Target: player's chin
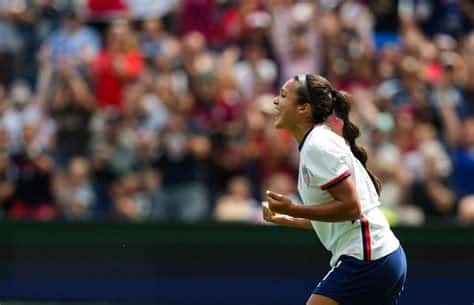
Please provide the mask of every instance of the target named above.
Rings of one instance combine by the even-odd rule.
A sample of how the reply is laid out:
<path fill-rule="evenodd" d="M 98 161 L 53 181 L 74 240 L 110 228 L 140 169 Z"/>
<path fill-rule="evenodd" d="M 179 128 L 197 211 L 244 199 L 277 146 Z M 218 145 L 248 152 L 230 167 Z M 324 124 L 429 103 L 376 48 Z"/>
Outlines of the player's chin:
<path fill-rule="evenodd" d="M 278 129 L 282 129 L 285 128 L 284 122 L 279 118 L 277 118 L 274 123 L 274 127 Z"/>

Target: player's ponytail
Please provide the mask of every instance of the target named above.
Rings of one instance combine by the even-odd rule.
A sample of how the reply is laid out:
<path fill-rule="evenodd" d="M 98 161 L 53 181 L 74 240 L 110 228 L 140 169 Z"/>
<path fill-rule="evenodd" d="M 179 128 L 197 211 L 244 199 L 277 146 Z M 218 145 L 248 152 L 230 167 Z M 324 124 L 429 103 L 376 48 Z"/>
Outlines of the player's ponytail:
<path fill-rule="evenodd" d="M 366 150 L 363 147 L 356 144 L 356 140 L 360 135 L 360 130 L 355 124 L 350 121 L 349 115 L 351 107 L 349 102 L 350 96 L 349 94 L 343 91 L 332 89 L 331 93 L 333 98 L 333 108 L 336 116 L 343 120 L 344 123 L 343 128 L 343 136 L 350 146 L 351 150 L 354 155 L 361 163 L 367 171 L 373 183 L 378 194 L 380 194 L 381 185 L 380 181 L 371 171 L 367 169 L 366 165 L 368 157 Z"/>
<path fill-rule="evenodd" d="M 366 150 L 362 147 L 356 144 L 356 139 L 361 135 L 358 127 L 350 121 L 349 116 L 350 109 L 349 94 L 344 92 L 333 89 L 329 81 L 320 75 L 313 74 L 297 75 L 293 79 L 299 83 L 298 94 L 298 104 L 310 103 L 312 107 L 311 119 L 314 124 L 323 123 L 334 111 L 339 118 L 343 120 L 344 124 L 343 129 L 343 136 L 350 146 L 351 150 L 354 155 L 366 169 L 373 183 L 378 194 L 380 194 L 381 185 L 379 179 L 367 169 L 366 164 L 368 158 Z"/>

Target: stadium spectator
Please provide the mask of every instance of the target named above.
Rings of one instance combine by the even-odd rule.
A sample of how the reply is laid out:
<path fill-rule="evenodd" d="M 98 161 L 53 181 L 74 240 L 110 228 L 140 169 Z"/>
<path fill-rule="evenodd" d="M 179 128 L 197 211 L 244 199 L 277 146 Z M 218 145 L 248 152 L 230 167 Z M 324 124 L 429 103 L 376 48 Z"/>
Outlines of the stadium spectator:
<path fill-rule="evenodd" d="M 208 41 L 214 41 L 216 34 L 216 23 L 214 20 L 214 16 L 216 12 L 216 0 L 183 0 L 179 10 L 179 16 L 177 23 L 181 35 L 186 35 L 193 32 L 199 32 Z"/>
<path fill-rule="evenodd" d="M 93 98 L 87 85 L 81 77 L 74 71 L 72 66 L 65 64 L 61 69 L 58 79 L 51 90 L 49 110 L 55 126 L 54 143 L 55 145 L 54 150 L 56 162 L 59 167 L 65 168 L 73 156 L 88 156 L 91 138 L 91 122 L 94 111 L 94 103 Z"/>
<path fill-rule="evenodd" d="M 259 20 L 255 20 L 255 17 L 260 18 L 256 15 L 259 10 L 259 1 L 255 0 L 238 0 L 235 5 L 229 7 L 223 11 L 217 26 L 218 31 L 217 34 L 217 45 L 239 44 L 254 37 L 251 37 L 256 34 L 254 30 L 260 26 Z"/>
<path fill-rule="evenodd" d="M 93 65 L 93 81 L 95 84 L 95 94 L 99 108 L 114 108 L 121 111 L 123 107 L 124 89 L 128 83 L 138 78 L 143 69 L 143 58 L 140 50 L 138 46 L 138 39 L 126 20 L 121 19 L 113 22 L 107 31 L 107 35 L 105 47 L 98 55 Z"/>
<path fill-rule="evenodd" d="M 5 146 L 0 149 L 0 214 L 3 218 L 9 209 L 12 203 L 14 192 L 15 194 L 15 174 L 14 169 Z M 4 128 L 0 126 L 0 143 L 7 143 L 7 134 Z"/>
<path fill-rule="evenodd" d="M 456 197 L 454 193 L 450 188 L 449 180 L 446 178 L 450 175 L 451 169 L 451 162 L 447 153 L 440 142 L 436 138 L 436 132 L 433 126 L 428 124 L 419 124 L 415 129 L 415 134 L 417 145 L 417 149 L 410 155 L 411 159 L 408 163 L 408 167 L 412 172 L 414 180 L 412 184 L 411 196 L 413 204 L 421 207 L 424 213 L 428 219 L 443 216 L 454 216 L 455 212 Z M 445 219 L 453 219 L 453 217 L 445 217 Z"/>
<path fill-rule="evenodd" d="M 259 203 L 251 196 L 251 190 L 249 181 L 246 177 L 238 176 L 230 180 L 227 191 L 218 198 L 216 202 L 216 206 L 214 210 L 214 219 L 218 221 L 244 222 L 251 223 L 255 223 L 262 222 Z"/>
<path fill-rule="evenodd" d="M 20 76 L 21 71 L 17 69 L 21 67 L 21 62 L 18 61 L 19 57 L 25 47 L 26 42 L 20 30 L 22 23 L 27 22 L 29 18 L 25 1 L 19 0 L 4 0 L 0 2 L 0 37 L 2 37 L 0 44 L 0 78 L 5 84 L 9 85 L 13 81 L 15 76 Z"/>
<path fill-rule="evenodd" d="M 160 19 L 147 19 L 142 22 L 142 30 L 143 32 L 140 38 L 140 47 L 143 54 L 144 58 L 149 64 L 153 64 L 157 56 L 163 53 L 163 48 L 164 40 L 168 38 L 165 32 L 164 33 L 163 25 Z"/>
<path fill-rule="evenodd" d="M 274 21 L 271 28 L 271 42 L 281 68 L 279 83 L 296 75 L 310 71 L 318 73 L 321 69 L 320 65 L 321 53 L 320 55 L 319 27 L 317 22 L 319 13 L 318 8 L 308 2 L 301 2 L 293 4 L 286 1 L 277 1 L 277 5 L 269 7 Z"/>
<path fill-rule="evenodd" d="M 89 20 L 92 20 L 96 22 L 105 22 L 113 20 L 116 18 L 121 18 L 125 17 L 128 13 L 128 8 L 126 0 L 87 0 L 85 7 L 85 13 Z"/>
<path fill-rule="evenodd" d="M 151 215 L 151 203 L 143 187 L 141 174 L 132 172 L 122 177 L 114 184 L 113 188 L 114 210 L 116 217 L 123 220 L 136 222 L 145 220 Z"/>
<path fill-rule="evenodd" d="M 38 125 L 33 122 L 28 122 L 22 126 L 22 132 L 21 145 L 20 149 L 12 154 L 11 159 L 17 176 L 15 182 L 15 193 L 13 202 L 10 208 L 8 217 L 13 220 L 35 220 L 42 221 L 51 220 L 55 218 L 57 214 L 57 209 L 53 199 L 52 188 L 52 181 L 54 170 L 54 165 L 53 160 L 49 155 L 45 148 L 37 140 L 39 129 Z"/>
<path fill-rule="evenodd" d="M 22 134 L 23 126 L 28 123 L 37 124 L 39 129 L 44 126 L 50 118 L 43 117 L 42 110 L 39 104 L 36 102 L 32 92 L 28 85 L 23 80 L 17 80 L 12 85 L 8 97 L 5 97 L 4 101 L 6 108 L 3 113 L 2 117 L 2 121 L 8 133 L 9 145 L 9 150 L 12 152 L 16 152 L 21 149 L 22 143 Z M 35 141 L 39 142 L 43 141 L 42 145 L 47 145 L 48 139 L 44 139 L 44 136 L 40 135 Z"/>
<path fill-rule="evenodd" d="M 474 198 L 471 194 L 471 196 L 467 196 L 462 199 L 459 205 L 459 219 L 463 225 L 473 225 L 474 223 Z"/>
<path fill-rule="evenodd" d="M 95 198 L 95 194 L 90 177 L 90 165 L 86 158 L 76 157 L 70 160 L 66 172 L 59 172 L 54 179 L 54 183 L 53 187 L 55 200 L 60 208 L 61 216 L 68 220 L 77 221 L 92 219 L 94 215 Z"/>
<path fill-rule="evenodd" d="M 147 20 L 165 17 L 173 13 L 173 11 L 177 9 L 178 0 L 164 0 L 160 1 L 150 0 L 128 0 L 126 1 L 130 16 L 134 20 Z"/>
<path fill-rule="evenodd" d="M 123 115 L 115 111 L 111 111 L 103 114 L 102 116 L 95 118 L 92 137 L 92 157 L 93 167 L 99 177 L 100 183 L 107 186 L 116 181 L 115 180 L 132 172 L 138 168 L 140 162 L 138 148 L 138 140 L 134 130 L 127 125 Z"/>
<path fill-rule="evenodd" d="M 258 95 L 272 92 L 276 81 L 277 81 L 277 64 L 269 56 L 266 49 L 259 43 L 249 43 L 243 47 L 243 54 L 242 59 L 237 62 L 234 66 L 234 70 L 235 78 L 239 87 L 239 90 L 242 96 L 246 101 L 250 101 L 256 98 Z"/>
<path fill-rule="evenodd" d="M 164 221 L 175 222 L 173 221 L 194 222 L 206 219 L 210 213 L 209 196 L 205 182 L 208 177 L 205 162 L 209 155 L 210 151 L 210 144 L 208 139 L 204 136 L 197 133 L 193 127 L 183 114 L 175 111 L 171 115 L 169 122 L 165 129 L 160 133 L 160 144 L 155 154 L 154 166 L 162 178 L 161 202 L 160 205 L 161 211 L 155 213 L 155 218 Z"/>
<path fill-rule="evenodd" d="M 72 9 L 63 15 L 64 17 L 63 25 L 57 30 L 50 34 L 42 46 L 41 53 L 41 60 L 44 61 L 43 65 L 47 64 L 51 65 L 55 68 L 59 67 L 66 63 L 73 65 L 74 68 L 83 69 L 87 69 L 95 58 L 100 50 L 101 44 L 98 35 L 94 29 L 84 25 L 82 18 L 78 11 Z"/>

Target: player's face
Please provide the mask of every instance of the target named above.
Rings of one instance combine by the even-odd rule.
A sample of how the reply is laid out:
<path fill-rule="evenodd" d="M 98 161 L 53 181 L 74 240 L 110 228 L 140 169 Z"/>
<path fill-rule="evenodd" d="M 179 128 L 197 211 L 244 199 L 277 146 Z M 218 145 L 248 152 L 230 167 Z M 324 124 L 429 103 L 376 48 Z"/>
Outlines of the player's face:
<path fill-rule="evenodd" d="M 299 120 L 297 113 L 297 103 L 298 97 L 297 93 L 298 85 L 297 81 L 290 79 L 284 84 L 280 90 L 280 94 L 274 98 L 273 102 L 275 106 L 276 110 L 274 126 L 277 128 L 292 129 L 296 125 Z"/>

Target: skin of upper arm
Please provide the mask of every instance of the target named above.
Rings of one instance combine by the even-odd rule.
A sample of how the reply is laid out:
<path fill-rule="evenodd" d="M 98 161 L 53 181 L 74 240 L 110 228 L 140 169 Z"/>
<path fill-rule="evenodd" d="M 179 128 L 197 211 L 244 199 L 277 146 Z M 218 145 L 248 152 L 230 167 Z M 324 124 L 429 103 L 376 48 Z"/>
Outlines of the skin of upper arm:
<path fill-rule="evenodd" d="M 353 208 L 355 214 L 360 214 L 356 216 L 360 216 L 361 212 L 361 207 L 358 195 L 356 189 L 354 178 L 350 175 L 349 177 L 338 183 L 332 186 L 327 190 L 332 196 L 336 200 L 346 204 L 349 208 Z"/>

